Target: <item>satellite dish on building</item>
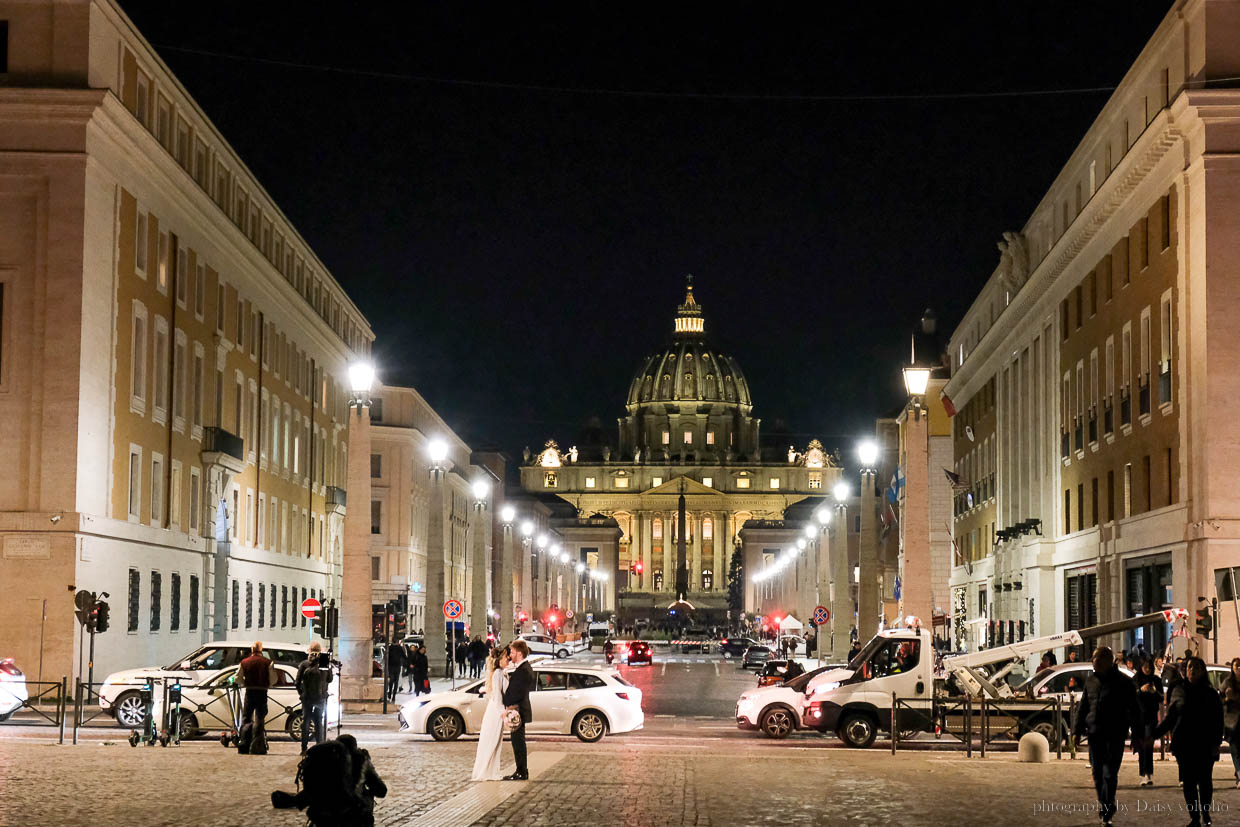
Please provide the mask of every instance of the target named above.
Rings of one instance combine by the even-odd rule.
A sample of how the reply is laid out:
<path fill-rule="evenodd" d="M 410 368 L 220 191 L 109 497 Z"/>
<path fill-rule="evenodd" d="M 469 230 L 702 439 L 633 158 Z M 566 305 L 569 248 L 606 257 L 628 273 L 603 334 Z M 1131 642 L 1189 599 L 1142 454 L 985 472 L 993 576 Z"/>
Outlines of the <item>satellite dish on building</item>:
<path fill-rule="evenodd" d="M 974 432 L 971 425 L 965 425 L 965 434 L 969 441 L 975 441 Z"/>

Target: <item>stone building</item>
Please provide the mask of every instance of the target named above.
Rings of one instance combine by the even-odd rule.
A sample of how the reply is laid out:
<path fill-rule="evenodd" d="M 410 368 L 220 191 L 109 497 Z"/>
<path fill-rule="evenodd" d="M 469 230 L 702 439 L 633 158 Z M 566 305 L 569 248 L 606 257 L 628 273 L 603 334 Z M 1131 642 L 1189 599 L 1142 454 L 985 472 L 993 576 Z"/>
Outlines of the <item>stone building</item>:
<path fill-rule="evenodd" d="M 1230 414 L 1237 393 L 1240 295 L 1234 215 L 1240 206 L 1239 92 L 1229 86 L 1240 62 L 1240 24 L 1231 1 L 1176 2 L 1023 226 L 999 241 L 1000 261 L 950 341 L 952 376 L 945 391 L 960 411 L 954 419 L 954 469 L 967 485 L 955 498 L 954 535 L 960 554 L 951 576 L 957 645 L 980 646 L 1178 607 L 1192 611 L 1216 597 L 1220 602 L 1220 658 L 1240 654 L 1232 573 L 1240 563 L 1240 494 L 1232 479 L 1240 461 L 1240 422 Z M 1118 646 L 1160 651 L 1169 639 L 1167 625 L 1159 623 L 1108 641 Z M 1212 656 L 1212 644 L 1197 638 L 1192 645 Z"/>
<path fill-rule="evenodd" d="M 662 621 L 673 602 L 688 601 L 702 620 L 725 622 L 729 567 L 743 525 L 750 519 L 781 519 L 788 505 L 828 491 L 841 470 L 816 439 L 805 448 L 763 445 L 746 378 L 734 358 L 715 349 L 707 338 L 704 315 L 690 283 L 674 317 L 671 342 L 644 357 L 629 384 L 625 414 L 618 419 L 618 437 L 563 449 L 552 440 L 539 453 L 530 455 L 521 469 L 521 487 L 529 493 L 553 494 L 572 505 L 581 517 L 600 515 L 615 519 L 621 533 L 613 574 L 618 609 L 625 623 L 640 619 Z M 683 544 L 678 505 L 684 497 Z"/>
<path fill-rule="evenodd" d="M 168 663 L 206 639 L 231 637 L 305 640 L 308 632 L 296 608 L 303 598 L 338 595 L 347 447 L 347 364 L 369 352 L 373 336 L 366 320 L 168 68 L 114 2 L 38 3 L 1 1 L 8 38 L 0 69 L 0 444 L 0 578 L 10 595 L 0 606 L 0 650 L 33 677 L 38 663 L 45 678 L 76 674 L 80 636 L 72 605 L 76 588 L 108 594 L 112 626 L 97 639 L 95 676 L 126 666 Z"/>

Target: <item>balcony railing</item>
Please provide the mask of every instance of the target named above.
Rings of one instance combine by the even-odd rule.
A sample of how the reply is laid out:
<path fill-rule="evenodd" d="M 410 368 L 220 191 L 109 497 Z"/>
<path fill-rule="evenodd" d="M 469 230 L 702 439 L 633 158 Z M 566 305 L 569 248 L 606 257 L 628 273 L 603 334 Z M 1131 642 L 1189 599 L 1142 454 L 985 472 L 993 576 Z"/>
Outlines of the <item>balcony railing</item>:
<path fill-rule="evenodd" d="M 1161 364 L 1159 379 L 1159 387 L 1160 391 L 1159 396 L 1160 404 L 1166 404 L 1171 402 L 1171 373 L 1169 361 L 1165 361 Z"/>
<path fill-rule="evenodd" d="M 346 490 L 335 486 L 328 486 L 326 492 L 326 505 L 331 506 L 336 506 L 347 507 L 347 503 Z"/>
<path fill-rule="evenodd" d="M 1114 412 L 1112 404 L 1108 401 L 1104 406 L 1103 411 L 1103 431 L 1105 435 L 1111 435 L 1114 431 Z"/>
<path fill-rule="evenodd" d="M 1142 417 L 1151 413 L 1151 398 L 1148 372 L 1147 374 L 1142 374 L 1139 378 L 1139 413 Z"/>
<path fill-rule="evenodd" d="M 1121 426 L 1129 426 L 1131 423 L 1131 401 L 1128 388 L 1121 389 L 1120 416 L 1120 422 Z"/>
<path fill-rule="evenodd" d="M 203 451 L 207 453 L 221 453 L 226 454 L 238 460 L 244 461 L 244 446 L 243 439 L 219 427 L 213 426 L 208 426 L 204 429 L 203 440 Z"/>

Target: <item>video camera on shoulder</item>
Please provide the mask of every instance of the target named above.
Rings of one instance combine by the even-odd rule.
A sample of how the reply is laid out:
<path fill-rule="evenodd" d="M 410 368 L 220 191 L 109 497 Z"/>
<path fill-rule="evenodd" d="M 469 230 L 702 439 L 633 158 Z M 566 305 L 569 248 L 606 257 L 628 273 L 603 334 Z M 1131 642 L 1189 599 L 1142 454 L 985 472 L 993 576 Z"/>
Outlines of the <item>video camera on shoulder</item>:
<path fill-rule="evenodd" d="M 331 654 L 328 652 L 320 652 L 316 654 L 316 665 L 320 668 L 330 668 L 332 662 L 331 659 Z"/>

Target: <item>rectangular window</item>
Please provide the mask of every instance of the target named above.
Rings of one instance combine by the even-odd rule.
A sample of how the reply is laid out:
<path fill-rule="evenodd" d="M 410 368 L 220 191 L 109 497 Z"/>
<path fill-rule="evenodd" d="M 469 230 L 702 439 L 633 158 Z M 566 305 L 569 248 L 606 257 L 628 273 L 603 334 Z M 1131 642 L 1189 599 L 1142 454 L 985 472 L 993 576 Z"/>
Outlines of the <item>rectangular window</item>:
<path fill-rule="evenodd" d="M 1091 483 L 1091 505 L 1092 525 L 1096 527 L 1100 523 L 1099 498 L 1099 481 L 1097 477 L 1093 477 Z"/>
<path fill-rule="evenodd" d="M 131 445 L 129 459 L 128 520 L 133 521 L 140 521 L 141 493 L 141 470 L 142 456 L 141 449 Z"/>
<path fill-rule="evenodd" d="M 240 609 L 240 590 L 238 581 L 234 579 L 231 583 L 231 621 L 230 623 L 231 629 L 235 630 L 239 629 Z"/>
<path fill-rule="evenodd" d="M 692 430 L 685 429 L 683 433 L 683 440 L 684 444 L 689 445 L 693 444 L 693 434 Z"/>
<path fill-rule="evenodd" d="M 127 603 L 127 632 L 136 633 L 139 627 L 140 597 L 140 574 L 137 568 L 129 568 Z"/>
<path fill-rule="evenodd" d="M 157 286 L 160 292 L 166 294 L 168 289 L 169 249 L 169 238 L 167 233 L 160 233 L 158 237 L 157 256 Z"/>
<path fill-rule="evenodd" d="M 1172 311 L 1170 290 L 1163 295 L 1160 304 L 1160 349 L 1159 372 L 1159 403 L 1164 406 L 1172 401 L 1171 390 L 1171 372 L 1173 340 L 1172 335 Z"/>
<path fill-rule="evenodd" d="M 1169 196 L 1163 196 L 1160 201 L 1159 213 L 1160 221 L 1160 249 L 1165 250 L 1169 248 L 1170 244 L 1170 203 Z"/>
<path fill-rule="evenodd" d="M 158 422 L 165 421 L 168 405 L 168 390 L 167 373 L 169 361 L 169 349 L 168 329 L 166 320 L 161 317 L 157 316 L 155 320 L 153 377 L 154 377 L 154 408 L 153 417 Z"/>
<path fill-rule="evenodd" d="M 182 482 L 182 465 L 178 460 L 172 460 L 170 471 L 170 487 L 168 499 L 168 526 L 175 530 L 179 530 L 181 526 Z"/>
<path fill-rule="evenodd" d="M 1075 329 L 1079 330 L 1082 326 L 1084 313 L 1083 312 L 1083 291 L 1081 285 L 1078 284 L 1074 290 Z"/>
<path fill-rule="evenodd" d="M 245 628 L 249 629 L 253 627 L 253 595 L 252 582 L 247 580 L 245 586 Z"/>
<path fill-rule="evenodd" d="M 370 477 L 376 479 L 381 478 L 382 474 L 382 469 L 381 454 L 371 454 L 370 459 Z"/>
<path fill-rule="evenodd" d="M 594 489 L 596 486 L 596 478 L 592 476 L 587 476 L 585 479 L 585 487 L 588 489 Z"/>
<path fill-rule="evenodd" d="M 381 514 L 382 510 L 380 501 L 376 500 L 372 500 L 371 505 L 371 534 L 376 535 L 381 534 Z"/>
<path fill-rule="evenodd" d="M 147 380 L 147 316 L 145 307 L 135 301 L 133 310 L 132 327 L 131 400 L 131 409 L 140 414 L 145 413 L 145 407 Z"/>
<path fill-rule="evenodd" d="M 1071 527 L 1071 493 L 1070 489 L 1065 489 L 1064 494 L 1064 501 L 1063 505 L 1064 511 L 1064 534 L 1070 534 L 1072 530 Z"/>
<path fill-rule="evenodd" d="M 706 432 L 706 445 L 715 445 L 715 432 L 712 430 Z"/>
<path fill-rule="evenodd" d="M 151 578 L 149 630 L 152 633 L 160 631 L 161 617 L 162 574 L 157 571 L 151 571 Z"/>
<path fill-rule="evenodd" d="M 258 501 L 258 506 L 257 521 L 258 525 L 257 530 L 257 544 L 260 548 L 265 547 L 267 541 L 266 530 L 267 511 L 266 510 L 266 495 L 260 493 Z"/>
<path fill-rule="evenodd" d="M 175 274 L 176 282 L 176 299 L 179 306 L 185 307 L 188 293 L 188 251 L 179 245 L 178 237 L 172 234 L 171 243 L 176 252 L 176 270 Z"/>
<path fill-rule="evenodd" d="M 622 477 L 615 477 L 614 482 L 615 488 L 620 489 L 627 489 L 629 486 L 629 479 L 626 475 Z"/>
<path fill-rule="evenodd" d="M 750 478 L 742 476 L 743 477 L 738 477 L 736 481 L 738 489 L 750 489 Z"/>
<path fill-rule="evenodd" d="M 275 584 L 269 584 L 268 590 L 269 598 L 269 609 L 270 625 L 273 630 L 276 626 L 276 588 Z"/>
<path fill-rule="evenodd" d="M 191 468 L 190 473 L 190 482 L 189 525 L 191 533 L 197 533 L 199 526 L 201 473 L 198 468 Z"/>
<path fill-rule="evenodd" d="M 161 455 L 153 454 L 152 459 L 151 490 L 151 503 L 150 524 L 155 527 L 160 527 L 162 523 L 163 507 L 163 487 L 164 483 L 163 462 Z"/>
<path fill-rule="evenodd" d="M 150 79 L 140 71 L 137 76 L 136 87 L 135 114 L 140 123 L 145 127 L 149 128 L 150 122 Z"/>
<path fill-rule="evenodd" d="M 256 534 L 257 528 L 256 513 L 254 505 L 254 491 L 248 489 L 246 495 L 246 542 L 252 546 L 256 544 L 257 537 Z"/>
<path fill-rule="evenodd" d="M 1077 485 L 1077 497 L 1076 501 L 1077 511 L 1077 531 L 1084 529 L 1084 483 Z"/>
<path fill-rule="evenodd" d="M 301 599 L 298 605 L 305 602 L 307 598 L 307 589 L 304 587 L 301 588 Z M 298 613 L 300 620 L 300 625 L 304 628 L 307 624 L 307 619 L 304 614 Z"/>
<path fill-rule="evenodd" d="M 663 484 L 663 478 L 660 476 L 653 476 L 652 478 L 651 487 L 657 487 Z"/>
<path fill-rule="evenodd" d="M 201 429 L 203 423 L 204 365 L 204 356 L 200 345 L 195 342 L 195 350 L 193 366 L 192 426 L 196 431 Z"/>
<path fill-rule="evenodd" d="M 185 379 L 186 360 L 185 349 L 185 334 L 178 329 L 174 334 L 173 384 L 172 391 L 172 414 L 174 422 L 174 429 L 183 430 L 183 422 L 185 407 L 184 393 L 186 384 Z"/>
<path fill-rule="evenodd" d="M 261 629 L 265 627 L 265 588 L 263 584 L 259 582 L 257 593 L 257 605 L 258 609 L 257 624 L 257 628 Z"/>
<path fill-rule="evenodd" d="M 197 264 L 196 273 L 194 283 L 194 311 L 196 316 L 199 320 L 203 319 L 205 312 L 205 303 L 206 269 L 204 264 Z"/>
<path fill-rule="evenodd" d="M 188 631 L 197 631 L 198 627 L 199 597 L 199 579 L 197 575 L 190 574 L 189 583 L 189 604 Z"/>
<path fill-rule="evenodd" d="M 1097 309 L 1097 277 L 1096 272 L 1091 272 L 1087 278 L 1087 299 L 1089 316 L 1092 317 L 1096 315 Z"/>
<path fill-rule="evenodd" d="M 240 495 L 238 487 L 234 484 L 232 488 L 231 505 L 231 509 L 228 517 L 229 533 L 232 540 L 236 541 L 239 537 L 240 509 Z"/>
<path fill-rule="evenodd" d="M 281 600 L 280 624 L 281 628 L 287 628 L 288 624 L 288 610 L 289 598 L 287 585 L 280 586 Z"/>
<path fill-rule="evenodd" d="M 1069 303 L 1067 299 L 1063 299 L 1060 304 L 1060 321 L 1062 340 L 1066 341 L 1069 337 L 1070 319 Z"/>
<path fill-rule="evenodd" d="M 713 478 L 708 476 L 702 478 L 702 484 L 708 487 L 713 487 Z"/>
<path fill-rule="evenodd" d="M 1152 465 L 1150 455 L 1146 455 L 1143 459 L 1143 472 L 1144 498 L 1144 511 L 1150 511 L 1153 507 L 1152 492 Z"/>
<path fill-rule="evenodd" d="M 769 487 L 771 490 L 775 490 L 779 489 L 780 485 L 780 478 L 776 477 L 770 477 L 769 480 Z"/>
<path fill-rule="evenodd" d="M 823 476 L 821 471 L 810 471 L 808 481 L 810 489 L 821 489 L 823 482 Z"/>
<path fill-rule="evenodd" d="M 1131 385 L 1132 368 L 1131 363 L 1132 358 L 1131 327 L 1131 323 L 1126 323 L 1122 329 L 1121 338 L 1121 358 L 1120 389 L 1125 390 L 1130 389 Z"/>
<path fill-rule="evenodd" d="M 371 559 L 371 579 L 376 582 L 380 580 L 380 574 L 381 558 L 374 555 Z"/>
<path fill-rule="evenodd" d="M 169 632 L 178 632 L 180 628 L 181 586 L 181 575 L 175 572 L 170 575 L 170 605 Z"/>

